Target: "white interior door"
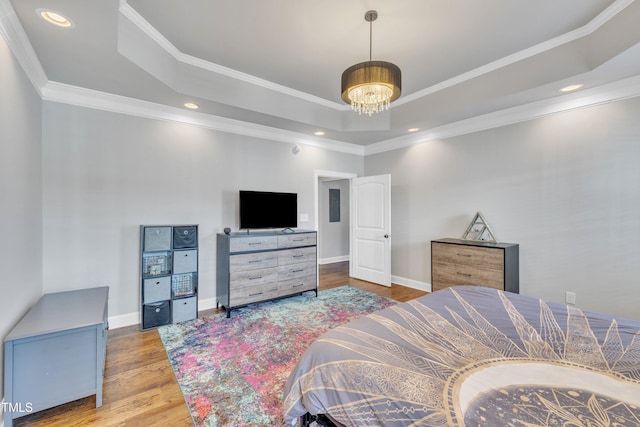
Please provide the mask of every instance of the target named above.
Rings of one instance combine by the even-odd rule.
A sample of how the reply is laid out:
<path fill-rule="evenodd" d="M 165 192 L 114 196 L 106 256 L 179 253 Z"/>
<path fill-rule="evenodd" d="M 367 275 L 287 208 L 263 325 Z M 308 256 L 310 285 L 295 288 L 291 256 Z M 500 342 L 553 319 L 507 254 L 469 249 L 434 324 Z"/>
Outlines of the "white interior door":
<path fill-rule="evenodd" d="M 350 273 L 352 277 L 387 286 L 391 286 L 391 253 L 390 219 L 391 213 L 390 203 L 391 197 L 390 174 L 366 177 L 353 178 L 351 186 L 351 251 Z"/>

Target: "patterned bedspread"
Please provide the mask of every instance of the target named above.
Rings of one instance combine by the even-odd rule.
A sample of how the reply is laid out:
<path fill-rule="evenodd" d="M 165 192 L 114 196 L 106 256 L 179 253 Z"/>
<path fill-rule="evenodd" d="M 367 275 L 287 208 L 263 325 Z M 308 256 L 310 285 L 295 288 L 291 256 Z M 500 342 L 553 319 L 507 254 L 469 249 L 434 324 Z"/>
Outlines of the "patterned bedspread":
<path fill-rule="evenodd" d="M 325 414 L 348 426 L 555 426 L 640 426 L 640 322 L 614 318 L 524 296 L 480 287 L 453 287 L 388 308 L 330 331 L 319 338 L 302 357 L 286 382 L 284 408 L 286 422 L 294 425 L 304 413 Z"/>

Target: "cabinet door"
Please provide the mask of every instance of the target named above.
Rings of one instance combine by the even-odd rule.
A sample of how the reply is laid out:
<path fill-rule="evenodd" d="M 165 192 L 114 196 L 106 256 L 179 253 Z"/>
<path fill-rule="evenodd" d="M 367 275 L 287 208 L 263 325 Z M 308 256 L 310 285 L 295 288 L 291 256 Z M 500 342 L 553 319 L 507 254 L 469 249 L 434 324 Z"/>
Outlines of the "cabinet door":
<path fill-rule="evenodd" d="M 193 272 L 197 271 L 197 264 L 198 250 L 183 250 L 181 251 L 174 251 L 173 256 L 173 274 L 181 274 L 186 273 Z"/>

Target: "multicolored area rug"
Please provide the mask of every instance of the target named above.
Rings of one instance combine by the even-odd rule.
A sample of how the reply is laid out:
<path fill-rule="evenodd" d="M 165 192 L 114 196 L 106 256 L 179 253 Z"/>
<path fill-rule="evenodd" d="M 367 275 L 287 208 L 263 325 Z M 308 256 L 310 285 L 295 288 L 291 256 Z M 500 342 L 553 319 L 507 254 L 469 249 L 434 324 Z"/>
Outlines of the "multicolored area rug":
<path fill-rule="evenodd" d="M 158 329 L 159 333 L 196 426 L 280 426 L 284 424 L 282 416 L 282 394 L 287 377 L 306 348 L 322 333 L 351 320 L 395 304 L 392 300 L 348 286 L 318 292 L 318 298 L 314 293 L 250 306 L 233 311 L 229 320 L 223 312 L 184 323 L 165 326 Z"/>

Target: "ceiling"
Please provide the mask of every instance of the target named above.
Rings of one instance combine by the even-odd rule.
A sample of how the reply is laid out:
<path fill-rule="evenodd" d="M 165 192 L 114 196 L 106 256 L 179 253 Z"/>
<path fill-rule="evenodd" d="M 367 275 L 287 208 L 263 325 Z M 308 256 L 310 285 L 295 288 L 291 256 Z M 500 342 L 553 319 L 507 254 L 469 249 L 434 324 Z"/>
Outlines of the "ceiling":
<path fill-rule="evenodd" d="M 318 143 L 364 146 L 427 137 L 440 129 L 532 105 L 552 105 L 582 92 L 592 98 L 598 89 L 621 85 L 640 75 L 640 3 L 632 0 L 446 0 L 325 0 L 321 2 L 306 0 L 179 0 L 0 0 L 3 10 L 13 10 L 46 77 L 45 94 L 69 90 L 116 95 L 121 102 L 144 102 L 163 111 L 182 112 L 172 117 L 225 120 L 237 127 L 258 128 Z M 388 112 L 370 116 L 357 116 L 340 98 L 340 76 L 347 67 L 369 59 L 369 24 L 363 19 L 366 10 L 377 9 L 379 18 L 373 23 L 372 59 L 392 62 L 402 68 L 402 94 Z M 35 10 L 44 7 L 64 14 L 75 24 L 68 30 L 43 21 Z M 585 86 L 569 95 L 558 92 L 560 88 L 573 83 Z M 184 102 L 198 103 L 197 113 L 184 109 Z M 313 136 L 316 131 L 326 132 L 323 136 Z"/>

